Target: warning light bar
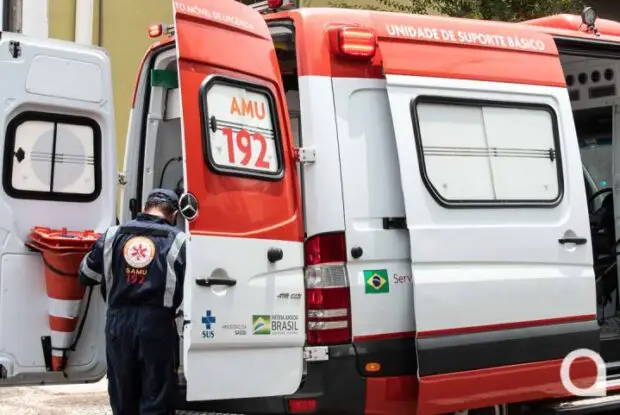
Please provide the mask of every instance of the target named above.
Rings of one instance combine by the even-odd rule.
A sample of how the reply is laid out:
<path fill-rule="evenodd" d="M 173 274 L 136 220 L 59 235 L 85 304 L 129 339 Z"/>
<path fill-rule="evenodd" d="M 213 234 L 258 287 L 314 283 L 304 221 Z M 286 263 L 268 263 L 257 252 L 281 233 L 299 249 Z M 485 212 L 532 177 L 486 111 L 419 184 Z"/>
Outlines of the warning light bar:
<path fill-rule="evenodd" d="M 366 60 L 371 59 L 375 56 L 377 49 L 377 38 L 373 30 L 368 28 L 352 26 L 345 26 L 330 29 L 330 33 L 332 42 L 331 44 L 332 50 L 341 55 L 341 56 Z"/>
<path fill-rule="evenodd" d="M 242 2 L 262 14 L 276 11 L 294 9 L 298 7 L 296 0 L 271 0 L 257 1 L 249 5 L 247 0 L 242 0 Z"/>
<path fill-rule="evenodd" d="M 149 37 L 154 38 L 159 37 L 163 35 L 173 36 L 175 33 L 175 29 L 174 25 L 160 24 L 156 24 L 149 26 L 148 31 Z"/>

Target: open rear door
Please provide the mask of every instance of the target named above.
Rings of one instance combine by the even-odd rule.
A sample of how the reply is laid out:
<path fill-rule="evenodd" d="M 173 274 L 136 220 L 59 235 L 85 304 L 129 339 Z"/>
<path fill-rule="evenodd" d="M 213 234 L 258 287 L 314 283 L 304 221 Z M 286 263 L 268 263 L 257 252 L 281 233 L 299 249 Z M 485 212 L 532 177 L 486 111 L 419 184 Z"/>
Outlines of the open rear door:
<path fill-rule="evenodd" d="M 518 33 L 517 27 L 446 21 L 437 30 L 456 43 L 463 33 L 505 39 L 506 49 L 444 44 L 434 41 L 423 44 L 395 38 L 409 35 L 390 28 L 380 43 L 397 146 L 411 248 L 414 305 L 419 379 L 418 414 L 451 412 L 466 408 L 537 399 L 560 393 L 560 362 L 569 352 L 583 347 L 598 351 L 599 344 L 591 245 L 582 171 L 569 101 L 553 40 L 544 34 Z M 538 45 L 539 52 L 520 52 L 507 46 L 516 40 Z M 578 378 L 593 373 L 587 363 L 571 373 Z"/>
<path fill-rule="evenodd" d="M 176 1 L 176 28 L 182 108 L 187 195 L 180 199 L 181 210 L 189 221 L 188 271 L 185 284 L 184 366 L 188 401 L 267 396 L 294 393 L 300 384 L 303 367 L 304 325 L 303 238 L 298 186 L 282 85 L 274 48 L 267 26 L 259 13 L 233 0 L 203 1 Z M 197 204 L 197 215 L 193 218 L 193 209 Z"/>
<path fill-rule="evenodd" d="M 11 33 L 2 33 L 0 44 L 1 103 L 0 130 L 0 148 L 3 152 L 2 185 L 0 192 L 0 379 L 0 386 L 95 381 L 104 376 L 106 368 L 104 333 L 105 306 L 97 289 L 93 291 L 84 328 L 74 351 L 68 351 L 66 375 L 59 371 L 49 371 L 51 348 L 68 346 L 67 316 L 78 310 L 85 310 L 86 302 L 62 297 L 67 294 L 61 290 L 53 294 L 53 285 L 49 284 L 49 300 L 41 254 L 27 251 L 24 244 L 32 227 L 38 226 L 79 231 L 90 230 L 102 232 L 115 221 L 116 158 L 110 61 L 103 50 L 63 41 L 33 38 Z"/>

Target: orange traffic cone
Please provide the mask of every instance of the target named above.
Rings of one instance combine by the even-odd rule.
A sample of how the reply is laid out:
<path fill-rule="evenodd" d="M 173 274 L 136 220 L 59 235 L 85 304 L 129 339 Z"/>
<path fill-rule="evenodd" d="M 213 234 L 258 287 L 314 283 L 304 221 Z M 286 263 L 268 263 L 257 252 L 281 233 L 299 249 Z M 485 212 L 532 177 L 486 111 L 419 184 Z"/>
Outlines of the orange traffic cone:
<path fill-rule="evenodd" d="M 79 281 L 78 276 L 79 266 L 85 255 L 99 236 L 91 231 L 81 232 L 72 232 L 65 229 L 59 230 L 52 230 L 48 228 L 37 227 L 31 232 L 27 246 L 34 250 L 41 252 L 45 267 L 44 273 L 49 304 L 48 318 L 51 335 L 51 371 L 64 371 L 67 356 L 66 353 L 72 345 L 79 318 L 81 303 L 86 289 Z"/>
<path fill-rule="evenodd" d="M 78 321 L 81 302 L 85 292 L 85 286 L 79 283 L 78 274 L 79 266 L 85 254 L 81 252 L 73 253 L 53 253 L 42 251 L 45 262 L 45 277 L 49 306 L 48 316 L 51 333 L 52 357 L 52 371 L 60 371 L 64 366 L 65 351 L 71 347 Z"/>

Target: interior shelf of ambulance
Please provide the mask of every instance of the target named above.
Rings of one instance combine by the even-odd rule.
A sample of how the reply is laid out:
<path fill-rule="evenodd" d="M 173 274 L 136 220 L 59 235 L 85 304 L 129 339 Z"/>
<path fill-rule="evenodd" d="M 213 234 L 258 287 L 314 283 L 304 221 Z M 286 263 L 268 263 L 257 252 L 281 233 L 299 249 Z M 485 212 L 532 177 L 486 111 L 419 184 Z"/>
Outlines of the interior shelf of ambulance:
<path fill-rule="evenodd" d="M 151 76 L 152 87 L 150 97 L 149 112 L 149 123 L 147 124 L 145 150 L 142 195 L 144 201 L 151 189 L 160 187 L 175 190 L 179 196 L 184 190 L 182 154 L 181 111 L 180 95 L 176 67 L 176 53 L 174 49 L 161 53 L 156 60 Z M 184 221 L 179 217 L 177 224 L 182 230 L 184 226 Z"/>

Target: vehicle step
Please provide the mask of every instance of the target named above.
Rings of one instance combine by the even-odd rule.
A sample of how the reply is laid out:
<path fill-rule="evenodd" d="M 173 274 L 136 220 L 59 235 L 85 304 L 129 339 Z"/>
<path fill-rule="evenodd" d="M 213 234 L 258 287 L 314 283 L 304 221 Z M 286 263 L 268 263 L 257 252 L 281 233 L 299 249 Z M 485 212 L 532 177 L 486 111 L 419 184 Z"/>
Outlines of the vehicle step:
<path fill-rule="evenodd" d="M 612 363 L 608 363 L 604 366 L 606 366 L 606 370 L 608 374 L 616 372 L 620 372 L 620 362 L 614 362 Z"/>
<path fill-rule="evenodd" d="M 602 397 L 598 397 L 577 399 L 569 401 L 556 402 L 543 406 L 538 413 L 543 414 L 589 414 L 598 413 L 602 411 L 620 410 L 620 394 Z"/>

